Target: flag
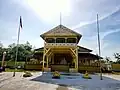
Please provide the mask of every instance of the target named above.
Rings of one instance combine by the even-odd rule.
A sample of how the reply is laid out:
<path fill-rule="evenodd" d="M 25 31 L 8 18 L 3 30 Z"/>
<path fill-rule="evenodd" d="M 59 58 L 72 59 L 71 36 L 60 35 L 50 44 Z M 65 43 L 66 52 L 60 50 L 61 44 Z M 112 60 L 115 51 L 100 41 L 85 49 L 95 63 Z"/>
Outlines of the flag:
<path fill-rule="evenodd" d="M 20 26 L 22 29 L 22 19 L 20 15 Z"/>

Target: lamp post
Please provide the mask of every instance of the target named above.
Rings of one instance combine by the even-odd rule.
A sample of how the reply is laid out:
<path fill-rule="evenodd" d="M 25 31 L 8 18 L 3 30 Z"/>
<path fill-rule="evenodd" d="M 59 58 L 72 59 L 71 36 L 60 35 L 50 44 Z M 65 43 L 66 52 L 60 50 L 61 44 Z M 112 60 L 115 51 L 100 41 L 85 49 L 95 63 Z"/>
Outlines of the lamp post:
<path fill-rule="evenodd" d="M 4 69 L 4 63 L 6 52 L 3 52 L 2 63 L 1 62 L 2 72 Z"/>
<path fill-rule="evenodd" d="M 4 63 L 6 52 L 3 52 L 3 54 L 1 66 L 3 67 L 4 65 Z"/>

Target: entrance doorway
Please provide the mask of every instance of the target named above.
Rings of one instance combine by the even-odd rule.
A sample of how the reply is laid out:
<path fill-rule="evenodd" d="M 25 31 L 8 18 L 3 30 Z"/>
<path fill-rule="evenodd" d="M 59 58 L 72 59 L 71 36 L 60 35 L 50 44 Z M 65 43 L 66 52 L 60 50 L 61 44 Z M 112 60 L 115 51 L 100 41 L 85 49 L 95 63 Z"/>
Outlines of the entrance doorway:
<path fill-rule="evenodd" d="M 52 65 L 51 66 L 51 71 L 63 71 L 66 72 L 64 71 L 69 72 L 69 68 L 71 67 L 73 59 L 71 55 L 72 54 L 66 53 L 55 53 L 54 56 L 54 61 Z"/>

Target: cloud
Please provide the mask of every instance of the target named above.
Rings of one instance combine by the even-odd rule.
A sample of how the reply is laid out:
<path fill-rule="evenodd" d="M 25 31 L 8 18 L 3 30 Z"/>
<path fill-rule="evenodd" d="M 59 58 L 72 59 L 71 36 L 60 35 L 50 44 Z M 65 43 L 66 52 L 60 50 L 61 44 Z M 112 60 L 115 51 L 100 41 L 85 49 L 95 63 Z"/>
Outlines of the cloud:
<path fill-rule="evenodd" d="M 105 32 L 100 32 L 99 36 L 100 34 L 100 40 L 102 40 L 107 36 L 111 34 L 116 33 L 120 31 L 120 29 L 115 29 L 117 30 L 112 29 L 114 30 L 109 30 Z M 97 38 L 97 32 L 96 35 L 92 36 L 90 36 L 92 37 L 88 39 L 93 40 L 96 38 Z"/>
<path fill-rule="evenodd" d="M 80 22 L 80 23 L 76 25 L 71 27 L 73 30 L 77 29 L 81 27 L 95 23 L 96 23 L 97 19 L 97 15 L 98 13 L 96 11 L 96 20 L 88 21 L 84 22 Z M 119 6 L 117 7 L 112 11 L 108 13 L 103 16 L 99 16 L 99 21 L 100 21 L 110 16 L 116 12 L 120 10 L 120 7 Z"/>
<path fill-rule="evenodd" d="M 120 29 L 115 29 L 117 30 L 110 30 L 106 32 L 101 32 L 100 35 L 102 36 L 100 36 L 102 40 L 107 36 L 109 35 L 120 31 Z"/>

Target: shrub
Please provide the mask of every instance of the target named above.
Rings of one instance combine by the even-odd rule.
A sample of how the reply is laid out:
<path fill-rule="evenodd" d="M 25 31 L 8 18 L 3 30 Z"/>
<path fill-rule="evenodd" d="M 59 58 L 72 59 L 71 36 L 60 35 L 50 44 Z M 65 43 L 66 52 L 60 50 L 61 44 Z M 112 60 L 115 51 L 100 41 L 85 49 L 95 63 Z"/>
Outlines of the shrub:
<path fill-rule="evenodd" d="M 86 72 L 83 76 L 84 79 L 92 79 L 89 75 L 87 71 Z"/>
<path fill-rule="evenodd" d="M 60 73 L 57 71 L 56 70 L 53 74 L 53 77 L 52 78 L 60 79 Z"/>
<path fill-rule="evenodd" d="M 23 77 L 31 77 L 32 75 L 30 72 L 26 71 L 24 75 L 23 73 Z"/>
<path fill-rule="evenodd" d="M 91 77 L 87 76 L 83 76 L 84 79 L 93 79 Z"/>

